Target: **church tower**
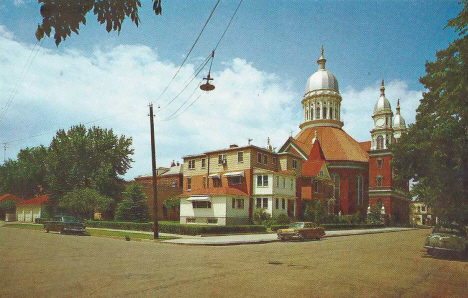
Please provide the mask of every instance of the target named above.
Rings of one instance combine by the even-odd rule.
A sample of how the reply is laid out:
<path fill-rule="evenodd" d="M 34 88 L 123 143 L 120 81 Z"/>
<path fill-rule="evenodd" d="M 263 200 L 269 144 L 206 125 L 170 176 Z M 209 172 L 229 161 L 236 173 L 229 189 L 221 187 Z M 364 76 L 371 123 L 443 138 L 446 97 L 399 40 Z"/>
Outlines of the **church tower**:
<path fill-rule="evenodd" d="M 381 93 L 379 98 L 375 105 L 373 115 L 372 117 L 374 121 L 374 127 L 371 132 L 372 142 L 371 146 L 371 150 L 386 150 L 392 142 L 393 138 L 392 120 L 393 114 L 390 104 L 388 100 L 385 95 L 385 88 L 384 81 L 382 78 L 382 85 L 380 89 Z"/>
<path fill-rule="evenodd" d="M 389 102 L 385 95 L 385 89 L 384 80 L 382 80 L 381 92 L 380 96 L 375 105 L 372 117 L 374 121 L 374 126 L 371 132 L 371 147 L 369 151 L 369 207 L 377 205 L 381 208 L 381 212 L 387 220 L 399 222 L 408 222 L 408 203 L 409 199 L 408 190 L 408 185 L 397 185 L 393 178 L 393 171 L 391 163 L 392 153 L 389 148 L 390 144 L 397 138 L 401 137 L 401 132 L 406 129 L 405 121 L 400 114 L 399 100 L 397 106 L 397 112 L 394 123 L 392 120 L 393 113 Z M 392 128 L 392 124 L 397 126 Z"/>

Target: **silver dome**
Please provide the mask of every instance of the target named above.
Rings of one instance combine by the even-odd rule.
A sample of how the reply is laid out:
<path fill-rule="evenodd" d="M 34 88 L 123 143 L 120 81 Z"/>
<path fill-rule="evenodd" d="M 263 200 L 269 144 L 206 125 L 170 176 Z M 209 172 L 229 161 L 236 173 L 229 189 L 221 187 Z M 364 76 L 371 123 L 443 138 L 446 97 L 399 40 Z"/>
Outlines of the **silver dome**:
<path fill-rule="evenodd" d="M 313 74 L 309 78 L 306 85 L 306 94 L 312 91 L 325 90 L 331 90 L 339 93 L 338 81 L 334 75 L 330 72 L 325 69 L 325 65 L 326 61 L 323 54 L 324 50 L 322 45 L 321 56 L 317 62 L 318 66 L 318 71 Z"/>
<path fill-rule="evenodd" d="M 306 85 L 306 93 L 313 91 L 326 89 L 327 90 L 332 90 L 336 92 L 339 92 L 338 82 L 335 76 L 330 72 L 324 69 L 320 69 L 311 76 L 309 78 Z"/>
<path fill-rule="evenodd" d="M 374 107 L 374 114 L 375 114 L 380 111 L 385 111 L 390 110 L 391 112 L 391 107 L 390 103 L 386 97 L 385 96 L 385 84 L 383 78 L 382 80 L 382 84 L 380 89 L 381 93 L 379 98 Z"/>
<path fill-rule="evenodd" d="M 393 127 L 396 128 L 398 128 L 403 127 L 401 128 L 406 128 L 406 124 L 404 119 L 401 115 L 397 114 L 394 119 Z"/>

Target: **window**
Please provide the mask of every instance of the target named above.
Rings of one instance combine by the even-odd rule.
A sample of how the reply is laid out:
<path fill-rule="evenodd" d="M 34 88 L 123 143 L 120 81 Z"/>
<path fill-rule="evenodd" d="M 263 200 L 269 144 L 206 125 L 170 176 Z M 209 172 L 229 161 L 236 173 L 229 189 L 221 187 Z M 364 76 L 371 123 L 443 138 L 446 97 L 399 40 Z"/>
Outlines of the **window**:
<path fill-rule="evenodd" d="M 267 165 L 268 163 L 268 155 L 266 154 L 264 154 L 263 157 L 264 164 Z"/>
<path fill-rule="evenodd" d="M 257 161 L 260 165 L 262 162 L 262 153 L 258 152 L 257 155 Z"/>
<path fill-rule="evenodd" d="M 319 174 L 319 176 L 323 177 L 324 175 L 324 171 L 320 171 Z"/>
<path fill-rule="evenodd" d="M 293 169 L 297 169 L 297 161 L 298 160 L 294 159 L 292 161 L 292 167 Z"/>
<path fill-rule="evenodd" d="M 316 119 L 320 119 L 320 109 L 318 106 L 316 109 L 316 116 L 315 114 L 316 118 Z"/>
<path fill-rule="evenodd" d="M 201 168 L 205 168 L 206 166 L 206 160 L 207 159 L 203 158 L 201 160 Z"/>
<path fill-rule="evenodd" d="M 258 175 L 257 178 L 257 186 L 260 187 L 267 187 L 268 185 L 268 175 Z"/>
<path fill-rule="evenodd" d="M 421 206 L 421 209 L 424 213 L 426 211 L 426 207 L 425 206 Z"/>
<path fill-rule="evenodd" d="M 362 175 L 358 175 L 356 181 L 356 189 L 357 205 L 362 206 L 363 204 L 363 194 L 364 196 L 363 187 L 363 177 Z"/>
<path fill-rule="evenodd" d="M 277 175 L 276 180 L 276 187 L 279 187 L 279 178 Z"/>
<path fill-rule="evenodd" d="M 377 148 L 375 149 L 380 150 L 384 149 L 384 141 L 382 136 L 380 134 L 377 138 Z"/>
<path fill-rule="evenodd" d="M 243 163 L 243 153 L 245 152 L 238 152 L 237 155 L 238 159 L 238 163 Z"/>
<path fill-rule="evenodd" d="M 218 219 L 216 218 L 207 218 L 207 223 L 210 224 L 216 224 L 218 223 Z"/>
<path fill-rule="evenodd" d="M 227 163 L 227 155 L 225 154 L 219 154 L 218 157 L 218 165 L 225 164 Z"/>
<path fill-rule="evenodd" d="M 276 165 L 276 157 L 272 157 L 272 164 Z"/>
<path fill-rule="evenodd" d="M 196 222 L 196 218 L 192 217 L 188 217 L 187 219 L 186 217 L 186 223 L 195 223 Z"/>
<path fill-rule="evenodd" d="M 236 199 L 234 198 L 232 198 L 232 202 L 231 206 L 232 204 L 232 209 L 235 209 L 236 203 Z"/>
<path fill-rule="evenodd" d="M 229 180 L 230 184 L 234 185 L 241 184 L 242 184 L 242 176 L 231 176 L 233 177 L 229 177 Z"/>
<path fill-rule="evenodd" d="M 261 198 L 257 198 L 256 201 L 256 207 L 257 209 L 261 208 L 262 200 Z"/>
<path fill-rule="evenodd" d="M 192 160 L 189 160 L 188 168 L 191 169 L 195 169 L 195 159 L 190 159 Z"/>
<path fill-rule="evenodd" d="M 377 186 L 379 186 L 379 187 L 383 185 L 383 177 L 381 176 L 377 176 L 376 179 Z"/>
<path fill-rule="evenodd" d="M 211 202 L 207 201 L 194 201 L 192 202 L 192 206 L 195 210 L 195 208 L 202 208 L 207 209 L 211 208 Z"/>
<path fill-rule="evenodd" d="M 220 187 L 220 179 L 218 178 L 213 178 L 213 187 Z"/>
<path fill-rule="evenodd" d="M 279 198 L 276 198 L 275 201 L 275 209 L 279 209 Z"/>
<path fill-rule="evenodd" d="M 340 205 L 340 177 L 338 174 L 334 173 L 331 176 L 334 182 L 334 193 L 335 203 L 336 205 Z"/>
<path fill-rule="evenodd" d="M 177 180 L 173 180 L 175 181 L 172 181 L 171 186 L 172 187 L 174 188 L 177 187 Z"/>
<path fill-rule="evenodd" d="M 286 188 L 286 180 L 283 176 L 282 181 L 283 186 L 281 187 Z"/>
<path fill-rule="evenodd" d="M 314 192 L 317 193 L 319 192 L 319 180 L 314 180 Z"/>
<path fill-rule="evenodd" d="M 323 107 L 322 110 L 323 114 L 322 112 L 322 119 L 326 119 L 326 107 Z"/>
<path fill-rule="evenodd" d="M 244 199 L 237 199 L 237 208 L 240 209 L 244 209 Z"/>
<path fill-rule="evenodd" d="M 293 190 L 294 184 L 294 182 L 292 178 L 290 181 L 291 182 L 290 189 Z"/>
<path fill-rule="evenodd" d="M 266 209 L 268 208 L 268 198 L 263 198 L 263 208 Z"/>
<path fill-rule="evenodd" d="M 383 167 L 383 159 L 377 159 L 377 167 L 378 169 L 382 169 Z"/>
<path fill-rule="evenodd" d="M 283 197 L 282 202 L 282 208 L 283 210 L 286 209 L 286 201 Z"/>
<path fill-rule="evenodd" d="M 191 190 L 191 177 L 187 177 L 186 183 L 187 181 L 186 185 L 187 183 L 187 188 L 185 189 L 190 190 Z"/>

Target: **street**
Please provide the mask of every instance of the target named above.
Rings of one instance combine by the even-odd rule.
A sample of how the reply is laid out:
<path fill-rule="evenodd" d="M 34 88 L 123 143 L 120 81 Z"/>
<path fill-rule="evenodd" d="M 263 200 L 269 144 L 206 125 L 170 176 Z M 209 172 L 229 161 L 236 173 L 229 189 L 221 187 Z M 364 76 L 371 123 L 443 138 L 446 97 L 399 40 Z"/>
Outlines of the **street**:
<path fill-rule="evenodd" d="M 117 296 L 138 297 L 204 297 L 233 297 L 243 296 L 268 297 L 468 297 L 468 264 L 466 260 L 449 259 L 435 259 L 427 255 L 422 247 L 429 230 L 421 230 L 345 237 L 327 238 L 320 241 L 276 243 L 215 247 L 166 244 L 143 241 L 126 241 L 96 237 L 84 237 L 10 228 L 0 227 L 1 238 L 0 255 L 0 297 L 113 297 Z"/>

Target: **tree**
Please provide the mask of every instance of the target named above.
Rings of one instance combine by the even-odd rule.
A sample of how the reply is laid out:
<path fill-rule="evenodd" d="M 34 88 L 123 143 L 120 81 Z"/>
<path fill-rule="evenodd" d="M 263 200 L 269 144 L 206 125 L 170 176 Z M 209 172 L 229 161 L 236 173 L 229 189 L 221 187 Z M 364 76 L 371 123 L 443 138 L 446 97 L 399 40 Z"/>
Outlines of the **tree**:
<path fill-rule="evenodd" d="M 134 182 L 125 189 L 127 190 L 123 193 L 126 198 L 120 203 L 119 203 L 115 217 L 118 220 L 122 221 L 145 222 L 149 221 L 149 208 L 147 204 L 147 197 L 143 191 L 140 185 Z"/>
<path fill-rule="evenodd" d="M 437 61 L 426 63 L 426 75 L 419 80 L 427 90 L 423 95 L 416 116 L 416 124 L 410 125 L 406 134 L 401 137 L 400 141 L 392 146 L 393 156 L 392 163 L 396 171 L 396 178 L 401 181 L 412 179 L 415 183 L 412 194 L 431 207 L 436 215 L 443 220 L 468 223 L 468 35 L 468 0 L 459 2 L 465 6 L 457 17 L 448 21 L 448 26 L 459 32 L 460 38 L 449 45 L 447 49 L 437 52 Z"/>
<path fill-rule="evenodd" d="M 14 213 L 16 209 L 16 203 L 18 203 L 14 200 L 7 200 L 0 202 L 0 219 L 3 220 L 5 219 L 5 215 L 8 213 Z"/>
<path fill-rule="evenodd" d="M 113 130 L 102 129 L 98 127 L 93 127 L 87 130 L 83 125 L 71 127 L 66 133 L 65 130 L 59 130 L 49 146 L 47 178 L 50 186 L 52 197 L 56 199 L 77 188 L 93 188 L 99 191 L 103 195 L 111 197 L 115 199 L 119 198 L 121 191 L 122 180 L 119 176 L 125 174 L 130 167 L 130 163 L 133 161 L 130 157 L 133 153 L 133 149 L 131 149 L 132 139 L 114 135 Z"/>
<path fill-rule="evenodd" d="M 103 212 L 112 210 L 114 203 L 113 199 L 102 195 L 97 191 L 93 189 L 87 188 L 79 188 L 81 189 L 76 189 L 64 195 L 59 201 L 59 207 L 65 212 L 77 216 L 77 217 L 90 219 L 93 218 L 94 211 L 96 210 Z"/>
<path fill-rule="evenodd" d="M 17 156 L 17 160 L 7 160 L 4 164 L 0 166 L 0 194 L 10 193 L 28 199 L 43 193 L 48 189 L 48 185 L 46 181 L 46 172 L 47 150 L 43 145 L 38 147 L 28 148 L 20 150 Z"/>
<path fill-rule="evenodd" d="M 120 32 L 122 24 L 126 18 L 130 18 L 133 23 L 138 26 L 140 21 L 138 11 L 141 6 L 140 0 L 39 0 L 39 3 L 43 3 L 40 9 L 40 12 L 43 19 L 41 24 L 39 24 L 36 33 L 36 39 L 41 40 L 46 34 L 49 38 L 53 27 L 55 42 L 57 46 L 73 32 L 79 35 L 80 24 L 86 25 L 86 15 L 92 10 L 97 17 L 97 21 L 102 24 L 106 23 L 106 29 L 108 33 L 112 30 Z M 153 0 L 153 9 L 156 15 L 162 14 L 161 0 Z"/>
<path fill-rule="evenodd" d="M 304 208 L 304 212 L 303 216 L 304 220 L 316 223 L 316 224 L 320 224 L 321 223 L 325 220 L 327 212 L 326 209 L 320 201 L 320 200 L 315 199 L 312 201 L 304 202 L 305 206 Z"/>
<path fill-rule="evenodd" d="M 382 217 L 381 214 L 381 205 L 378 204 L 373 206 L 370 209 L 370 211 L 366 218 L 366 222 L 370 224 L 379 224 L 383 223 Z"/>

